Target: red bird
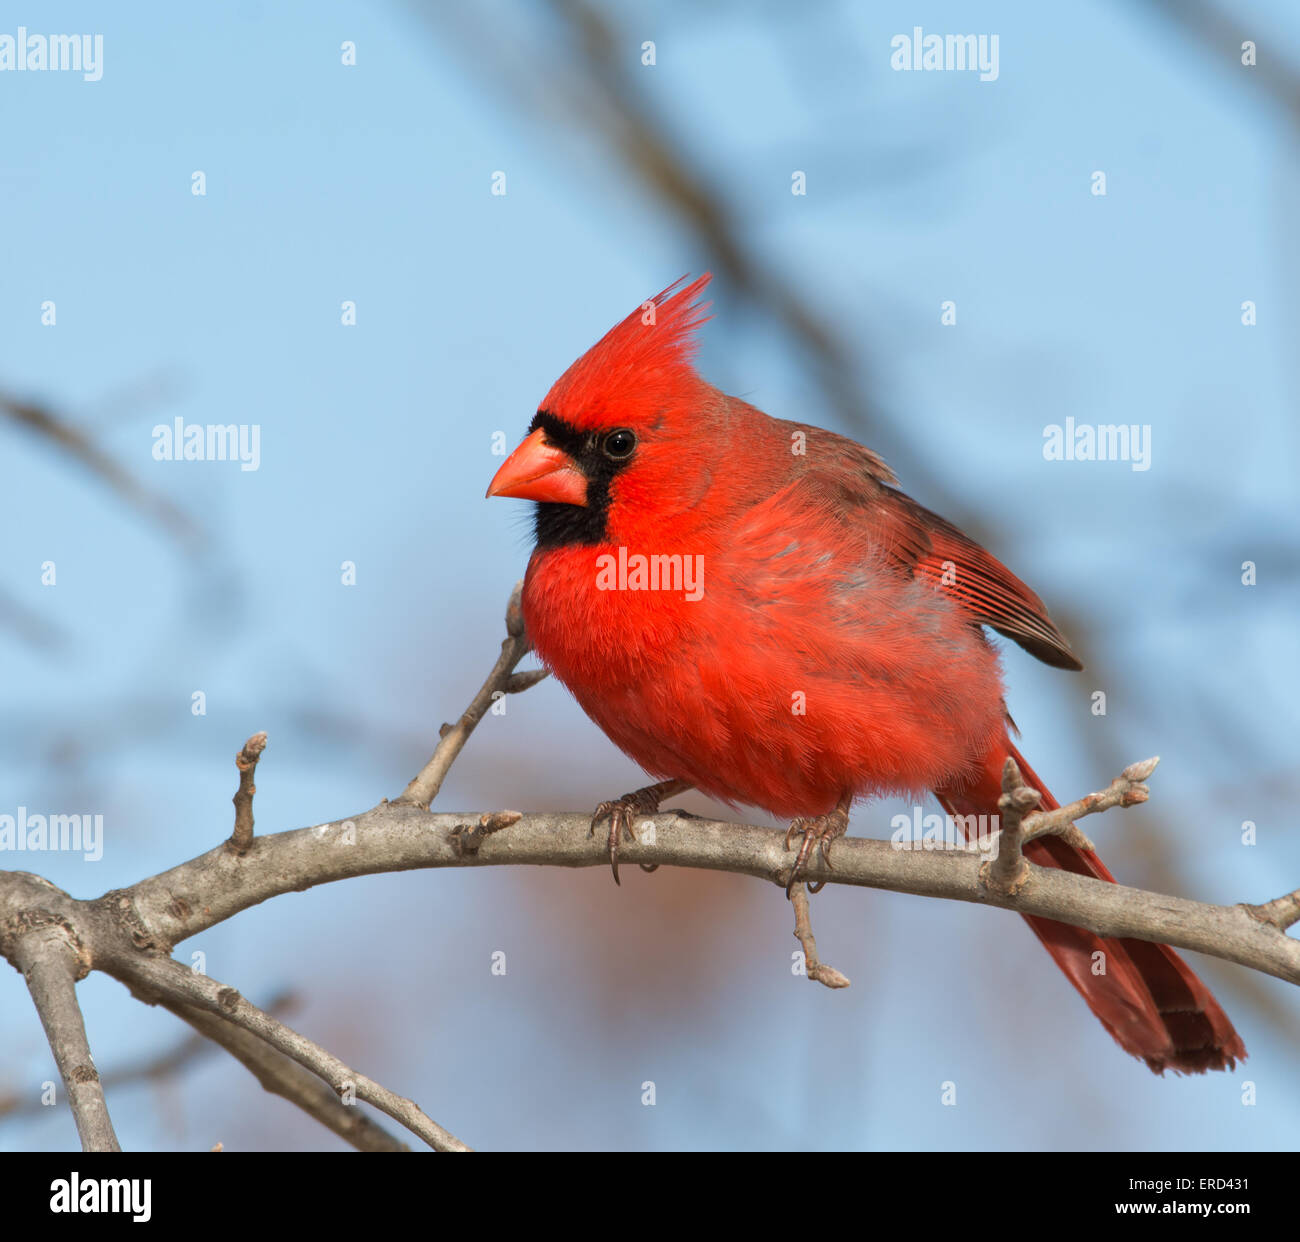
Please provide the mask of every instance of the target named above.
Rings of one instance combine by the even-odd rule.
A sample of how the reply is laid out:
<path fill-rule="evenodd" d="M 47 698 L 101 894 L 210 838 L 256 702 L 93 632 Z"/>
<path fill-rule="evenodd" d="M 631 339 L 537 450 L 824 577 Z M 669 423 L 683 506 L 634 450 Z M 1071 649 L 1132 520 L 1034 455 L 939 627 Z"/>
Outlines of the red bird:
<path fill-rule="evenodd" d="M 526 630 L 537 653 L 608 737 L 662 783 L 598 806 L 592 828 L 606 817 L 616 881 L 618 840 L 633 818 L 692 786 L 727 804 L 750 804 L 793 820 L 789 834 L 804 837 L 790 880 L 801 875 L 810 850 L 843 835 L 855 796 L 933 792 L 950 814 L 996 816 L 1005 760 L 1013 757 L 1047 809 L 1059 806 L 1010 742 L 998 655 L 982 627 L 989 626 L 1056 668 L 1082 668 L 1037 596 L 987 551 L 900 491 L 889 468 L 870 450 L 833 432 L 772 417 L 706 383 L 692 366 L 693 336 L 707 308 L 698 302 L 707 274 L 684 288 L 674 285 L 635 311 L 572 365 L 546 395 L 523 442 L 499 469 L 487 493 L 536 500 L 536 538 L 522 597 Z M 1169 946 L 1106 937 L 1041 917 L 1027 917 L 1034 931 L 1117 1043 L 1158 1072 L 1231 1068 L 1245 1054 L 1243 1043 L 1206 987 Z M 1032 863 L 1114 882 L 1096 854 L 1049 835 L 1024 848 Z"/>

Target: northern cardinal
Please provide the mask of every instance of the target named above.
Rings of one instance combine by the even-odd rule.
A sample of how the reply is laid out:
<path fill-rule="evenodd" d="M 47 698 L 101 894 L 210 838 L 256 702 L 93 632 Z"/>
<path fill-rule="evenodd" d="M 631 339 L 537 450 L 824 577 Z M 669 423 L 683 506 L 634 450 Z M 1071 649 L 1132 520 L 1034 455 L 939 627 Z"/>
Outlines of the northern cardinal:
<path fill-rule="evenodd" d="M 694 333 L 708 309 L 698 301 L 708 274 L 681 288 L 681 280 L 637 309 L 569 367 L 543 400 L 524 440 L 497 472 L 486 494 L 536 501 L 536 543 L 521 596 L 525 625 L 534 650 L 611 740 L 661 782 L 598 807 L 591 827 L 608 817 L 611 864 L 632 819 L 691 786 L 728 804 L 749 804 L 793 820 L 789 835 L 803 835 L 792 884 L 815 846 L 827 855 L 855 796 L 933 792 L 950 814 L 996 816 L 1005 760 L 1013 757 L 1048 809 L 1058 805 L 1010 741 L 998 655 L 982 627 L 991 627 L 1051 666 L 1082 668 L 1037 595 L 984 549 L 896 488 L 894 475 L 878 456 L 850 439 L 812 426 L 776 419 L 706 383 L 692 367 Z M 1210 992 L 1171 948 L 1134 939 L 1110 939 L 1041 917 L 1026 920 L 1117 1043 L 1158 1072 L 1232 1068 L 1245 1046 Z M 1030 862 L 1114 882 L 1099 858 L 1056 835 L 1026 845 Z"/>

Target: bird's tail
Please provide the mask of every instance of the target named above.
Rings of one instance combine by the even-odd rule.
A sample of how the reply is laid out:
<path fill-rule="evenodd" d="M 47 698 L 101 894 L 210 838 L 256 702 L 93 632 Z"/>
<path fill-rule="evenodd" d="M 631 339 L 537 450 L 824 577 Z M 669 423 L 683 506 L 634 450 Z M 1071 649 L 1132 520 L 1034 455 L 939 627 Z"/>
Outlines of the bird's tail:
<path fill-rule="evenodd" d="M 1143 1059 L 1154 1072 L 1202 1073 L 1208 1070 L 1229 1069 L 1246 1054 L 1241 1038 L 1204 984 L 1169 946 L 1139 940 L 1103 938 L 1087 930 L 1037 916 L 1024 917 L 1097 1017 L 1125 1051 Z M 1056 809 L 1059 805 L 1008 738 L 1003 749 L 995 749 L 976 780 L 958 790 L 935 791 L 941 803 L 952 816 L 996 816 L 1003 768 L 1007 756 L 1017 761 L 1026 783 L 1041 792 L 1041 809 Z M 1023 853 L 1031 863 L 1116 882 L 1095 853 L 1077 848 L 1054 834 L 1027 843 Z"/>

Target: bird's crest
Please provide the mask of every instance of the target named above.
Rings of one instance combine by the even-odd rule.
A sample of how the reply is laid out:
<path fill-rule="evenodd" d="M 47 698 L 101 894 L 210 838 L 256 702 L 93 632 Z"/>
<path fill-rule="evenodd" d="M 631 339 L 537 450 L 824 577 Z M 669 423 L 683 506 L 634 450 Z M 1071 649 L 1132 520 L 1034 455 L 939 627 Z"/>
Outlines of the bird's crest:
<path fill-rule="evenodd" d="M 692 365 L 696 329 L 708 319 L 709 304 L 697 300 L 712 276 L 708 272 L 683 287 L 685 276 L 637 308 L 573 363 L 553 386 L 539 408 L 586 430 L 638 421 L 638 415 L 653 419 L 692 393 L 702 384 Z"/>

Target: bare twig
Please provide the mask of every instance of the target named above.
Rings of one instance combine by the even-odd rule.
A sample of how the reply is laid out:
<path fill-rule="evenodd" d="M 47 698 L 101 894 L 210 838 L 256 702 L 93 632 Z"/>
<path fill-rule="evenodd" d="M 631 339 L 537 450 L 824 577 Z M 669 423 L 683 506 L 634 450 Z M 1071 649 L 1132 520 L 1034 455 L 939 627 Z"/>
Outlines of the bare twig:
<path fill-rule="evenodd" d="M 508 810 L 482 814 L 475 826 L 459 825 L 451 832 L 453 847 L 462 855 L 477 853 L 485 836 L 516 824 L 523 817 L 520 812 Z"/>
<path fill-rule="evenodd" d="M 1300 889 L 1266 903 L 1258 905 L 1243 904 L 1242 908 L 1252 917 L 1283 932 L 1300 921 Z"/>
<path fill-rule="evenodd" d="M 503 688 L 507 694 L 515 694 L 520 693 L 539 683 L 550 675 L 546 668 L 513 673 L 505 682 Z"/>
<path fill-rule="evenodd" d="M 254 832 L 253 799 L 256 792 L 254 781 L 256 767 L 269 738 L 265 732 L 259 732 L 250 737 L 235 758 L 240 777 L 239 787 L 232 799 L 236 811 L 234 828 L 228 844 L 235 852 L 243 854 L 252 846 Z"/>
<path fill-rule="evenodd" d="M 537 683 L 547 675 L 545 669 L 515 675 L 515 667 L 530 648 L 524 629 L 521 604 L 522 582 L 516 584 L 506 611 L 507 638 L 503 641 L 500 655 L 490 674 L 455 726 L 444 726 L 440 731 L 440 741 L 429 761 L 393 803 L 427 808 L 436 796 L 452 764 L 464 747 L 473 731 L 497 698 L 504 694 L 517 693 Z"/>
<path fill-rule="evenodd" d="M 795 929 L 794 934 L 802 946 L 808 978 L 833 989 L 849 987 L 851 981 L 835 968 L 820 962 L 811 923 L 810 904 L 805 884 L 798 880 L 791 888 L 789 896 L 795 911 Z"/>
<path fill-rule="evenodd" d="M 76 980 L 86 974 L 86 963 L 73 931 L 60 920 L 40 918 L 40 911 L 31 911 L 33 926 L 13 934 L 12 947 L 7 954 L 22 973 L 45 1030 L 57 1066 L 63 1079 L 84 1152 L 116 1152 L 121 1150 L 107 1108 L 103 1090 L 91 1053 L 75 988 Z M 0 935 L 0 948 L 9 937 Z"/>
<path fill-rule="evenodd" d="M 1045 835 L 1060 835 L 1078 848 L 1089 850 L 1094 848 L 1092 842 L 1074 827 L 1074 821 L 1087 815 L 1098 813 L 1117 807 L 1128 807 L 1144 803 L 1149 800 L 1149 790 L 1145 783 L 1159 763 L 1159 756 L 1129 764 L 1106 790 L 1092 793 L 1061 808 L 1029 815 L 1022 823 L 1022 841 L 1026 843 Z"/>
<path fill-rule="evenodd" d="M 998 802 L 1000 830 L 996 857 L 982 866 L 981 876 L 991 891 L 1013 897 L 1024 887 L 1029 875 L 1029 866 L 1022 853 L 1022 822 L 1027 812 L 1040 801 L 1040 792 L 1026 785 L 1015 759 L 1008 757 L 1003 767 L 1002 792 Z"/>

